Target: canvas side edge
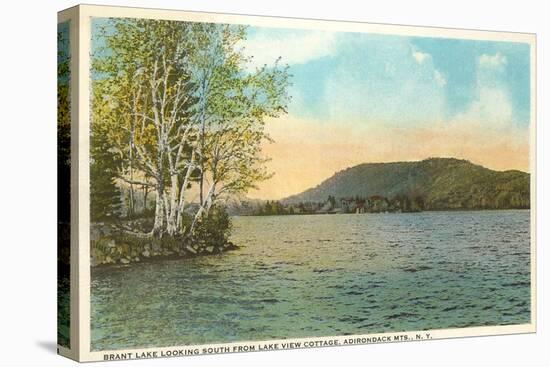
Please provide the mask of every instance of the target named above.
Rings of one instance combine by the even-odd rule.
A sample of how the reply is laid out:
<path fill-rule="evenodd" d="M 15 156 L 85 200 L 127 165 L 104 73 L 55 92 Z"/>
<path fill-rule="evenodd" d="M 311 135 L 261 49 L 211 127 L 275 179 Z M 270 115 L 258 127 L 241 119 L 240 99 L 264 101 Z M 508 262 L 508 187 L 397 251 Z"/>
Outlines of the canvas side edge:
<path fill-rule="evenodd" d="M 77 321 L 76 312 L 78 308 L 78 242 L 77 238 L 78 232 L 77 202 L 74 193 L 78 186 L 77 182 L 78 172 L 77 161 L 74 153 L 79 148 L 75 138 L 78 121 L 76 103 L 78 95 L 78 85 L 75 76 L 78 71 L 76 56 L 78 48 L 77 45 L 78 23 L 78 8 L 74 7 L 58 12 L 57 17 L 57 23 L 69 22 L 69 51 L 71 55 L 69 66 L 71 75 L 70 80 L 70 97 L 71 141 L 70 145 L 71 153 L 71 167 L 70 182 L 71 192 L 70 205 L 71 215 L 70 220 L 71 224 L 70 231 L 70 322 L 70 347 L 57 346 L 57 353 L 62 356 L 78 361 L 78 347 L 76 342 L 79 331 Z"/>

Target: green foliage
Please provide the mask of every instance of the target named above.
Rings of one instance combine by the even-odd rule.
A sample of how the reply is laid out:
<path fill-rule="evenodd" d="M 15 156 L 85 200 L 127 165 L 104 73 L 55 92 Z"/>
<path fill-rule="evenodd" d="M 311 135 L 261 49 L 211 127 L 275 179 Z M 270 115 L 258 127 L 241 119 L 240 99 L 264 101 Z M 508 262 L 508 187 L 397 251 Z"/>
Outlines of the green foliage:
<path fill-rule="evenodd" d="M 210 209 L 209 213 L 204 215 L 197 225 L 193 240 L 201 246 L 209 246 L 220 247 L 226 245 L 228 242 L 231 229 L 231 224 L 230 219 L 225 207 L 220 205 L 216 205 Z"/>
<path fill-rule="evenodd" d="M 69 277 L 58 277 L 57 290 L 57 313 L 58 317 L 57 324 L 57 343 L 64 346 L 70 346 L 70 282 Z"/>
<path fill-rule="evenodd" d="M 277 201 L 270 201 L 268 200 L 260 210 L 257 214 L 260 215 L 279 215 L 290 214 L 289 209 L 285 208 L 281 202 Z"/>
<path fill-rule="evenodd" d="M 499 172 L 491 170 L 464 160 L 441 158 L 433 158 L 417 162 L 406 162 L 362 164 L 339 172 L 316 187 L 284 200 L 285 203 L 311 202 L 322 202 L 330 195 L 340 198 L 358 196 L 366 198 L 376 194 L 388 198 L 401 198 L 407 211 L 462 209 L 487 209 L 530 208 L 530 174 L 515 170 Z"/>
<path fill-rule="evenodd" d="M 71 161 L 71 129 L 70 112 L 71 108 L 70 101 L 70 70 L 69 65 L 70 61 L 69 48 L 69 40 L 68 27 L 63 31 L 58 31 L 57 36 L 58 51 L 57 76 L 57 168 L 58 190 L 57 194 L 58 202 L 58 220 L 62 222 L 70 222 L 70 177 Z"/>
<path fill-rule="evenodd" d="M 258 182 L 269 177 L 261 151 L 262 143 L 270 139 L 265 130 L 265 120 L 285 113 L 290 97 L 287 93 L 290 75 L 287 67 L 281 67 L 277 59 L 273 65 L 250 70 L 239 43 L 246 35 L 244 26 L 143 19 L 110 19 L 109 23 L 98 36 L 104 40 L 103 47 L 94 48 L 92 63 L 92 152 L 96 152 L 98 168 L 92 170 L 92 183 L 96 181 L 97 195 L 93 197 L 92 218 L 103 217 L 116 206 L 112 199 L 116 196 L 112 186 L 114 179 L 132 194 L 134 186 L 152 188 L 156 202 L 152 234 L 160 237 L 165 233 L 171 236 L 184 235 L 195 236 L 197 231 L 206 231 L 205 225 L 212 221 L 226 227 L 214 206 L 224 196 L 246 192 Z M 184 210 L 191 201 L 186 192 L 196 182 L 200 186 L 199 208 L 190 224 Z M 127 211 L 132 212 L 134 200 L 130 198 Z M 220 238 L 211 227 L 207 232 Z M 196 223 L 203 228 L 195 230 Z"/>
<path fill-rule="evenodd" d="M 120 190 L 116 184 L 115 179 L 119 165 L 118 157 L 110 148 L 107 142 L 106 135 L 101 132 L 101 124 L 93 128 L 91 149 L 90 174 L 93 178 L 90 182 L 90 194 L 92 199 L 90 203 L 90 212 L 92 221 L 104 221 L 115 220 L 118 218 L 122 203 Z"/>
<path fill-rule="evenodd" d="M 57 343 L 70 348 L 70 225 L 70 207 L 71 155 L 70 84 L 70 63 L 69 40 L 69 30 L 68 23 L 58 24 L 57 43 L 58 51 L 57 68 L 57 185 L 58 234 L 57 251 Z"/>

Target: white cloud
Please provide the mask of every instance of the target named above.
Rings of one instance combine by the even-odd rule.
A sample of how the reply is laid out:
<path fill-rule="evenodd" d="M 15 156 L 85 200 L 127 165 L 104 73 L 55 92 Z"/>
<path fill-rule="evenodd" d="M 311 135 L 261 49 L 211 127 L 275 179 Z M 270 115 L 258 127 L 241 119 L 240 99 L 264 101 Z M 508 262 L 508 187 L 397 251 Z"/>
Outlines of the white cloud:
<path fill-rule="evenodd" d="M 327 77 L 323 97 L 327 111 L 326 115 L 328 119 L 354 121 L 361 121 L 365 124 L 376 124 L 381 123 L 406 126 L 429 124 L 443 119 L 446 101 L 443 87 L 447 82 L 443 74 L 435 68 L 430 54 L 413 50 L 408 40 L 389 40 L 379 37 L 370 37 L 366 43 L 364 37 L 354 39 L 341 47 L 345 50 L 353 50 Z"/>
<path fill-rule="evenodd" d="M 415 59 L 417 63 L 422 64 L 426 59 L 430 57 L 431 56 L 427 53 L 425 53 L 418 51 L 414 51 L 412 54 L 413 58 Z"/>
<path fill-rule="evenodd" d="M 484 128 L 495 128 L 499 129 L 513 126 L 512 120 L 513 112 L 508 94 L 503 90 L 499 88 L 492 88 L 480 85 L 478 93 L 478 98 L 471 103 L 465 111 L 455 116 L 452 121 L 462 123 L 478 124 Z"/>
<path fill-rule="evenodd" d="M 434 78 L 437 84 L 441 87 L 445 86 L 447 83 L 446 79 L 440 71 L 436 70 L 434 70 Z"/>
<path fill-rule="evenodd" d="M 476 97 L 467 107 L 462 113 L 456 115 L 453 120 L 455 122 L 478 125 L 480 128 L 487 129 L 508 130 L 514 128 L 513 115 L 513 109 L 510 95 L 505 82 L 507 59 L 505 55 L 498 52 L 495 55 L 483 54 L 478 58 L 477 73 Z"/>
<path fill-rule="evenodd" d="M 499 52 L 498 52 L 494 55 L 482 54 L 479 59 L 479 65 L 482 67 L 498 68 L 503 66 L 507 64 L 507 58 Z"/>
<path fill-rule="evenodd" d="M 281 62 L 285 64 L 302 64 L 312 60 L 331 55 L 335 52 L 336 40 L 336 34 L 332 32 L 314 31 L 298 31 L 279 33 L 273 32 L 260 34 L 242 42 L 240 46 L 244 47 L 244 54 L 253 56 L 250 67 L 260 67 L 265 64 L 269 65 L 274 63 L 277 58 L 282 57 Z"/>

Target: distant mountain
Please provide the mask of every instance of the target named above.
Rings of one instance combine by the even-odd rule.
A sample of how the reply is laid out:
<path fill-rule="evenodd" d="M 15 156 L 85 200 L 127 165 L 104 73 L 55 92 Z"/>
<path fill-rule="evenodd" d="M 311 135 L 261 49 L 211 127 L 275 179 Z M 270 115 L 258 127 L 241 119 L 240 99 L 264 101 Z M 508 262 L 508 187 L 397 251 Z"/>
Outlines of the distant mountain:
<path fill-rule="evenodd" d="M 390 199 L 397 196 L 419 197 L 423 200 L 425 210 L 530 208 L 530 174 L 516 170 L 495 171 L 467 161 L 451 158 L 431 158 L 422 161 L 410 162 L 378 163 L 361 164 L 338 172 L 315 187 L 280 201 L 285 204 L 293 204 L 303 202 L 323 202 L 330 196 L 337 198 L 352 198 L 357 196 L 365 198 L 376 195 Z"/>

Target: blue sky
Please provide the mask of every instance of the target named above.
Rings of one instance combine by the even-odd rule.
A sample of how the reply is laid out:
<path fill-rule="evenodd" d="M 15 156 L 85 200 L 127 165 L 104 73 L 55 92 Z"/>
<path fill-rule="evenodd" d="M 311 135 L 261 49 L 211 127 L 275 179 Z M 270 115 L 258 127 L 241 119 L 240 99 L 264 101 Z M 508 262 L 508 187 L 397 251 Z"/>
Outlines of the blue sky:
<path fill-rule="evenodd" d="M 508 119 L 518 126 L 527 126 L 529 122 L 530 101 L 529 70 L 529 45 L 520 43 L 431 38 L 370 34 L 250 27 L 248 31 L 248 40 L 243 44 L 255 58 L 255 64 L 271 63 L 278 56 L 289 65 L 294 85 L 291 90 L 294 100 L 290 108 L 291 115 L 315 119 L 320 122 L 342 118 L 365 123 L 375 121 L 408 126 L 450 120 L 462 114 L 476 114 L 471 109 L 477 105 L 484 111 L 479 117 L 489 120 L 498 119 Z M 503 117 L 501 108 L 509 109 L 509 114 Z"/>
<path fill-rule="evenodd" d="M 312 119 L 322 123 L 346 120 L 359 124 L 380 123 L 411 127 L 462 118 L 488 123 L 505 123 L 527 128 L 530 118 L 530 78 L 529 45 L 520 43 L 400 36 L 390 35 L 256 27 L 248 27 L 246 41 L 242 43 L 247 53 L 255 58 L 252 67 L 273 63 L 279 55 L 290 67 L 293 85 L 290 90 L 293 100 L 290 106 L 290 113 L 293 117 Z M 94 49 L 104 43 L 95 31 L 108 20 L 95 17 L 93 21 Z"/>
<path fill-rule="evenodd" d="M 266 120 L 266 130 L 275 142 L 262 145 L 262 153 L 270 159 L 266 167 L 275 176 L 258 184 L 258 189 L 247 193 L 251 197 L 269 199 L 283 198 L 314 186 L 338 171 L 361 163 L 374 162 L 414 161 L 434 157 L 452 157 L 467 160 L 495 170 L 530 170 L 530 46 L 526 43 L 484 41 L 306 30 L 248 27 L 247 39 L 237 44 L 253 60 L 246 68 L 252 70 L 265 64 L 272 65 L 280 56 L 282 64 L 288 64 L 292 83 L 289 92 L 293 98 L 286 115 Z M 95 51 L 104 42 L 95 31 L 105 20 L 93 19 L 93 46 Z"/>
<path fill-rule="evenodd" d="M 242 44 L 247 55 L 254 57 L 250 69 L 266 64 L 271 65 L 278 57 L 289 66 L 293 84 L 289 92 L 293 97 L 288 114 L 268 123 L 267 128 L 275 143 L 264 147 L 265 154 L 271 158 L 267 168 L 276 173 L 273 178 L 260 184 L 258 191 L 249 193 L 250 197 L 269 198 L 282 198 L 314 186 L 339 170 L 366 162 L 414 161 L 434 157 L 451 157 L 465 159 L 495 170 L 517 169 L 529 172 L 530 76 L 530 44 L 358 33 L 350 33 L 249 27 L 247 40 Z"/>

